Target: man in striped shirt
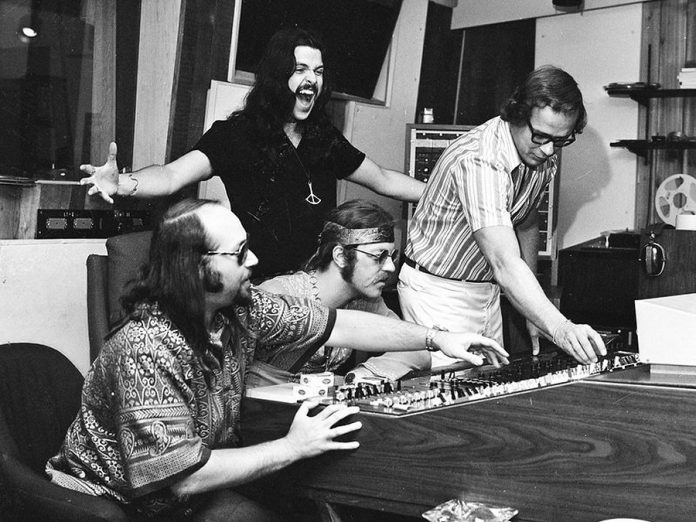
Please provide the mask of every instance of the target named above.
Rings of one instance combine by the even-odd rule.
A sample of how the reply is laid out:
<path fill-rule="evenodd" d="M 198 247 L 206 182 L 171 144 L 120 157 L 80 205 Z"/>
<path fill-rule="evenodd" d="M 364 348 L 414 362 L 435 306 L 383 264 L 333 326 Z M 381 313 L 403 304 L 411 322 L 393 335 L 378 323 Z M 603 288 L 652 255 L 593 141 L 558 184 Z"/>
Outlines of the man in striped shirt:
<path fill-rule="evenodd" d="M 400 273 L 398 288 L 404 318 L 431 327 L 476 332 L 502 342 L 502 322 L 499 299 L 501 287 L 510 301 L 526 318 L 534 355 L 539 351 L 538 335 L 542 334 L 585 365 L 607 352 L 600 335 L 587 325 L 574 324 L 562 315 L 546 297 L 535 276 L 539 240 L 537 208 L 545 188 L 557 172 L 559 149 L 572 143 L 585 126 L 587 119 L 581 93 L 574 79 L 567 72 L 552 66 L 542 66 L 531 72 L 503 107 L 501 114 L 469 132 L 450 144 L 436 164 L 409 226 L 405 263 Z M 433 358 L 433 368 L 452 362 L 435 354 Z"/>

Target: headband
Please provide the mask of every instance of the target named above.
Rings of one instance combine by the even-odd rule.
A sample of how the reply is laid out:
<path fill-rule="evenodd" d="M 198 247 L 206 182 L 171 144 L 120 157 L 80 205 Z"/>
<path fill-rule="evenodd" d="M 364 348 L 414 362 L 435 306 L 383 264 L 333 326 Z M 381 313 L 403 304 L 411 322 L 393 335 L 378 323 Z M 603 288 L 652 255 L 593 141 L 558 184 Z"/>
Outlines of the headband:
<path fill-rule="evenodd" d="M 350 229 L 331 221 L 327 221 L 324 225 L 323 229 L 320 235 L 320 242 L 325 243 L 334 240 L 343 245 L 351 245 L 375 243 L 386 242 L 394 242 L 394 230 L 392 224 L 382 226 L 374 228 Z"/>

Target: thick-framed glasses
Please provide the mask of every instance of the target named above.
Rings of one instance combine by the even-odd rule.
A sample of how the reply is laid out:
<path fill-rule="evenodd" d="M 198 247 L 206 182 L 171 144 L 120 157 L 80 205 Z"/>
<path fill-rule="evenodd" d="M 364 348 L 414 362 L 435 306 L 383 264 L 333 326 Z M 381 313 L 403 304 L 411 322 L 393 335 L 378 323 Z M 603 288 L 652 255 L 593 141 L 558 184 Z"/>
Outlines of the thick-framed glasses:
<path fill-rule="evenodd" d="M 237 256 L 237 261 L 240 266 L 244 265 L 249 251 L 249 246 L 247 241 L 244 241 L 240 246 L 238 250 L 233 252 L 229 251 L 211 250 L 206 252 L 206 256 L 207 255 Z"/>
<path fill-rule="evenodd" d="M 527 119 L 527 125 L 531 133 L 531 141 L 538 145 L 544 145 L 550 142 L 553 142 L 555 148 L 561 148 L 571 144 L 576 140 L 575 131 L 572 132 L 569 136 L 561 137 L 554 137 L 536 130 L 532 127 L 531 122 Z"/>
<path fill-rule="evenodd" d="M 397 249 L 392 250 L 391 252 L 387 250 L 382 250 L 378 253 L 373 253 L 366 251 L 360 249 L 355 246 L 350 246 L 347 248 L 352 248 L 352 249 L 367 255 L 371 257 L 375 260 L 381 265 L 383 265 L 386 263 L 387 259 L 391 259 L 395 265 L 399 255 L 399 250 Z"/>

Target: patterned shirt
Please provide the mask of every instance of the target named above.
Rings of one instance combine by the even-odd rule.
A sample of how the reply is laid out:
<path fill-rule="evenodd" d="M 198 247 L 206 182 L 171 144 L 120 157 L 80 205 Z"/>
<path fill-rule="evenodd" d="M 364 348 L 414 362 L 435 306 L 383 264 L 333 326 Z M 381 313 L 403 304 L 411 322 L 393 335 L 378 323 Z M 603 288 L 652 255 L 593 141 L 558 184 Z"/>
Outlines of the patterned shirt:
<path fill-rule="evenodd" d="M 219 313 L 216 317 L 209 350 L 202 356 L 197 355 L 179 330 L 158 306 L 143 304 L 108 340 L 86 376 L 80 411 L 70 427 L 61 450 L 47 464 L 47 472 L 56 484 L 90 494 L 107 496 L 129 505 L 131 509 L 149 515 L 183 510 L 198 498 L 180 499 L 175 497 L 168 487 L 205 465 L 212 449 L 239 446 L 240 402 L 244 391 L 244 379 L 258 343 L 304 352 L 324 343 L 332 330 L 336 312 L 299 298 L 277 296 L 253 289 L 251 305 L 236 308 L 236 321 Z"/>
<path fill-rule="evenodd" d="M 267 291 L 312 299 L 316 299 L 310 275 L 303 271 L 299 271 L 294 274 L 279 276 L 261 283 L 259 287 Z M 333 347 L 327 350 L 323 345 L 309 359 L 300 369 L 299 373 L 317 373 L 325 371 L 334 371 L 347 361 L 353 350 L 349 348 Z M 396 314 L 388 308 L 382 297 L 372 299 L 356 298 L 340 308 L 344 309 L 364 311 L 394 318 L 399 318 Z M 283 350 L 275 350 L 260 346 L 255 359 L 288 370 L 288 366 L 283 359 Z"/>
<path fill-rule="evenodd" d="M 494 226 L 512 227 L 524 221 L 531 211 L 539 205 L 545 189 L 557 171 L 558 156 L 553 156 L 539 167 L 532 169 L 522 163 L 511 136 L 509 123 L 496 117 L 460 137 L 449 145 L 435 166 L 409 225 L 406 255 L 432 273 L 444 277 L 463 280 L 478 281 L 493 280 L 493 272 L 474 239 L 473 233 L 482 228 Z"/>

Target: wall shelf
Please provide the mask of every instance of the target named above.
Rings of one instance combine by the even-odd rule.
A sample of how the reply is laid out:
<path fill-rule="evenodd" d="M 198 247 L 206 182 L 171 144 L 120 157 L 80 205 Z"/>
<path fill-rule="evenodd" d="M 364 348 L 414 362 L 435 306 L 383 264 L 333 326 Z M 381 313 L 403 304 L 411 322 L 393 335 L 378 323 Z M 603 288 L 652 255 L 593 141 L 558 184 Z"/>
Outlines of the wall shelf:
<path fill-rule="evenodd" d="M 691 98 L 696 97 L 696 88 L 676 89 L 664 89 L 658 88 L 653 85 L 639 88 L 632 86 L 615 84 L 605 89 L 609 97 L 628 97 L 644 106 L 646 110 L 645 125 L 645 139 L 625 139 L 610 143 L 610 147 L 622 147 L 635 154 L 643 157 L 648 168 L 648 177 L 647 182 L 648 190 L 647 199 L 648 205 L 647 224 L 654 222 L 655 207 L 653 203 L 656 180 L 656 159 L 653 150 L 668 150 L 683 151 L 683 167 L 685 172 L 688 164 L 687 151 L 696 149 L 696 139 L 692 137 L 684 139 L 650 139 L 651 99 L 678 98 Z"/>
<path fill-rule="evenodd" d="M 696 88 L 688 89 L 670 89 L 648 88 L 641 89 L 622 87 L 612 87 L 606 89 L 608 95 L 612 97 L 627 97 L 647 107 L 650 99 L 658 98 L 696 97 Z"/>
<path fill-rule="evenodd" d="M 625 139 L 610 143 L 610 147 L 616 147 L 625 148 L 631 152 L 645 158 L 650 150 L 681 150 L 696 149 L 696 141 L 690 140 L 686 140 L 678 141 L 674 140 L 656 141 L 629 139 Z"/>

